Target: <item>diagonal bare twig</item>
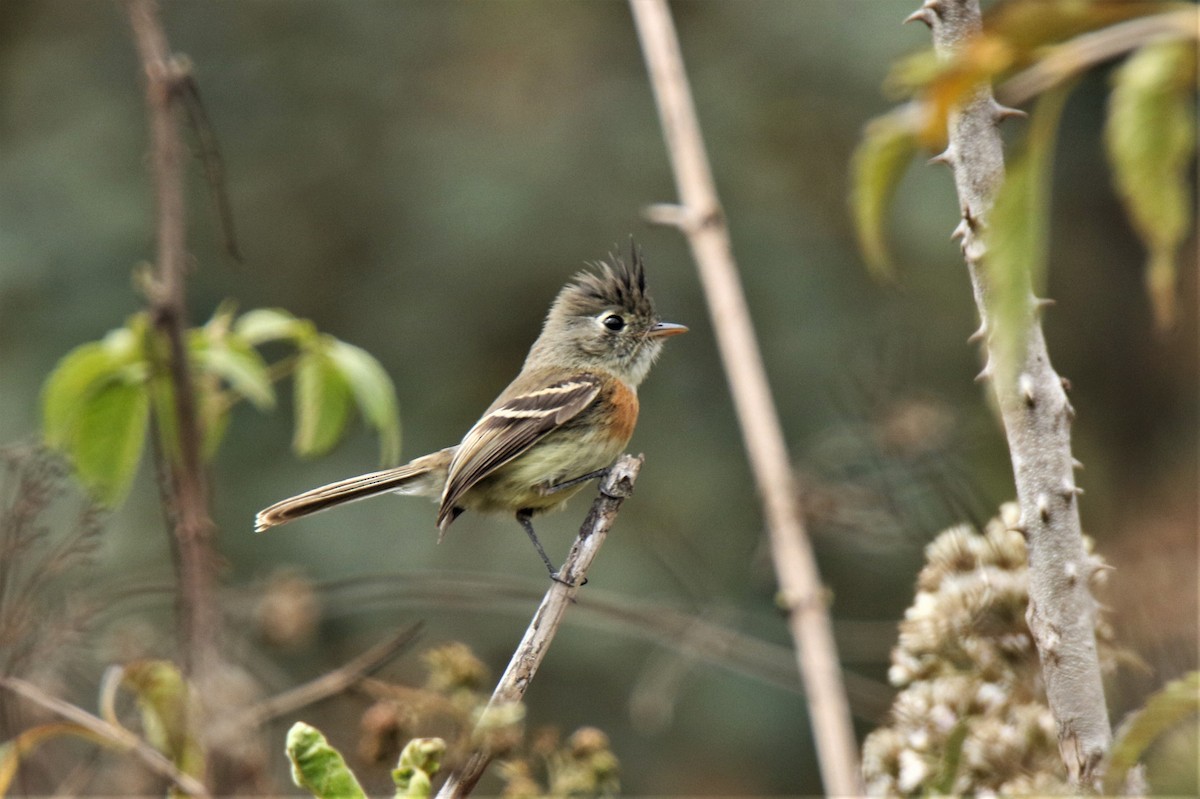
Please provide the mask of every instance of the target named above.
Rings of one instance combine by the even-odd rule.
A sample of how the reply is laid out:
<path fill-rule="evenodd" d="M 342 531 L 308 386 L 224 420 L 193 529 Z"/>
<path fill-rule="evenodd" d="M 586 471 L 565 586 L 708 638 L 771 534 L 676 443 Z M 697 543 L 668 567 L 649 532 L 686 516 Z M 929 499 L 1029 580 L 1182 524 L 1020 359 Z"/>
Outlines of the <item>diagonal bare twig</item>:
<path fill-rule="evenodd" d="M 729 234 L 710 169 L 677 38 L 666 0 L 630 0 L 678 187 L 680 206 L 652 206 L 650 220 L 675 226 L 685 234 L 697 265 L 753 473 L 763 502 L 773 560 L 805 690 L 825 790 L 833 796 L 861 795 L 856 743 L 824 591 L 802 519 L 784 439 L 732 253 Z"/>
<path fill-rule="evenodd" d="M 209 792 L 199 780 L 181 771 L 164 755 L 141 738 L 124 728 L 115 725 L 55 696 L 48 694 L 33 684 L 19 678 L 0 676 L 0 686 L 76 724 L 108 742 L 115 748 L 131 753 L 152 771 L 169 780 L 189 795 L 203 799 L 210 797 Z"/>
<path fill-rule="evenodd" d="M 551 584 L 499 682 L 481 718 L 484 723 L 494 711 L 521 702 L 562 622 L 567 608 L 571 605 L 623 502 L 631 493 L 642 464 L 642 456 L 623 455 L 609 470 L 600 485 L 599 492 L 555 581 Z M 483 747 L 471 754 L 464 765 L 451 775 L 438 794 L 438 799 L 458 799 L 470 794 L 492 759 L 492 754 Z"/>
<path fill-rule="evenodd" d="M 315 703 L 344 691 L 380 667 L 414 642 L 421 632 L 423 624 L 419 622 L 405 628 L 389 638 L 375 645 L 334 670 L 258 704 L 247 711 L 238 719 L 235 726 L 243 728 L 255 728 L 269 721 Z"/>

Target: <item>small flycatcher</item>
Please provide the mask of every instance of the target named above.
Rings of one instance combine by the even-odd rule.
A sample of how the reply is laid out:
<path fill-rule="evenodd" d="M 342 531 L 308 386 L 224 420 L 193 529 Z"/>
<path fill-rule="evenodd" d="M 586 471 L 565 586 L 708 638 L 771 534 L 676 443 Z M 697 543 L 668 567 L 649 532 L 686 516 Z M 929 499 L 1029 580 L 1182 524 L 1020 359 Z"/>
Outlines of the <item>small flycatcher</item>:
<path fill-rule="evenodd" d="M 580 272 L 557 296 L 519 374 L 498 397 L 458 444 L 416 459 L 404 465 L 335 482 L 279 502 L 256 514 L 256 532 L 338 505 L 384 493 L 428 496 L 440 502 L 436 523 L 442 534 L 463 510 L 512 513 L 529 536 L 552 577 L 557 573 L 534 532 L 531 520 L 535 514 L 558 509 L 589 480 L 602 475 L 630 441 L 638 416 L 637 388 L 660 353 L 665 338 L 688 331 L 683 325 L 660 321 L 646 289 L 641 251 L 631 245 L 630 263 L 613 254 L 593 272 Z"/>

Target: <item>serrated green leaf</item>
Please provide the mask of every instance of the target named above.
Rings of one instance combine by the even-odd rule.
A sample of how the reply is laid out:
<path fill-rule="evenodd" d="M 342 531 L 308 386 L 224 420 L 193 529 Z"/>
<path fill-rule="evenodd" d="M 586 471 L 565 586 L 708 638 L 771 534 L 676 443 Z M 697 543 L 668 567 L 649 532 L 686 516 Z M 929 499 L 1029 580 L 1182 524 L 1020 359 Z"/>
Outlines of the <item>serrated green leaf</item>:
<path fill-rule="evenodd" d="M 1156 739 L 1186 719 L 1200 712 L 1200 672 L 1194 671 L 1180 679 L 1169 683 L 1149 698 L 1141 709 L 1130 714 L 1116 731 L 1113 744 L 1109 751 L 1107 768 L 1103 771 L 1105 792 L 1115 794 L 1123 789 L 1128 771 L 1135 766 Z"/>
<path fill-rule="evenodd" d="M 275 406 L 275 397 L 266 363 L 247 341 L 237 336 L 230 335 L 217 340 L 208 340 L 207 345 L 193 352 L 196 366 L 199 370 L 215 376 L 226 382 L 233 391 L 253 404 L 260 410 L 268 410 Z"/>
<path fill-rule="evenodd" d="M 1195 46 L 1193 42 L 1168 42 L 1143 46 L 1115 71 L 1104 135 L 1117 189 L 1137 232 L 1150 254 L 1145 278 L 1158 324 L 1165 329 L 1174 323 L 1176 254 L 1193 221 L 1195 211 L 1190 194 L 1190 166 L 1195 155 Z"/>
<path fill-rule="evenodd" d="M 252 346 L 272 341 L 289 340 L 299 343 L 311 337 L 313 332 L 311 324 L 295 317 L 283 309 L 253 309 L 241 315 L 233 325 L 233 331 Z"/>
<path fill-rule="evenodd" d="M 341 341 L 333 341 L 329 349 L 329 357 L 341 372 L 352 392 L 357 405 L 366 422 L 380 434 L 381 464 L 388 467 L 398 462 L 400 454 L 400 428 L 396 395 L 392 381 L 380 363 L 365 350 Z"/>
<path fill-rule="evenodd" d="M 296 423 L 293 440 L 293 450 L 302 457 L 322 455 L 333 447 L 339 439 L 349 419 L 352 398 L 349 384 L 329 356 L 327 346 L 308 348 L 299 355 L 295 376 L 295 405 Z"/>
<path fill-rule="evenodd" d="M 1071 82 L 1044 93 L 1031 115 L 1029 131 L 1022 150 L 1009 168 L 989 216 L 986 230 L 987 268 L 993 280 L 994 292 L 989 304 L 995 344 L 997 377 L 1003 381 L 1011 380 L 1013 370 L 1020 361 L 1031 326 L 1033 310 L 1031 292 L 1039 292 L 1045 283 L 1050 214 L 1050 183 L 1055 137 L 1063 106 L 1071 88 Z"/>
<path fill-rule="evenodd" d="M 121 684 L 135 695 L 141 715 L 142 726 L 146 740 L 165 755 L 184 773 L 198 777 L 204 772 L 204 750 L 193 730 L 192 723 L 196 717 L 192 707 L 189 685 L 180 671 L 173 663 L 163 660 L 139 660 L 122 667 Z"/>
<path fill-rule="evenodd" d="M 895 191 L 917 149 L 915 107 L 907 105 L 874 119 L 867 125 L 862 139 L 853 156 L 851 203 L 860 249 L 869 269 L 877 278 L 892 278 L 894 271 L 886 241 L 886 217 Z"/>
<path fill-rule="evenodd" d="M 139 464 L 149 420 L 149 398 L 144 381 L 129 382 L 117 378 L 81 400 L 72 435 L 65 447 L 81 481 L 103 505 L 112 507 L 120 503 L 128 493 Z"/>
<path fill-rule="evenodd" d="M 343 757 L 318 730 L 302 722 L 297 722 L 289 729 L 286 740 L 286 753 L 292 765 L 292 779 L 297 786 L 308 790 L 318 799 L 365 799 L 366 795 L 357 779 L 348 767 Z"/>

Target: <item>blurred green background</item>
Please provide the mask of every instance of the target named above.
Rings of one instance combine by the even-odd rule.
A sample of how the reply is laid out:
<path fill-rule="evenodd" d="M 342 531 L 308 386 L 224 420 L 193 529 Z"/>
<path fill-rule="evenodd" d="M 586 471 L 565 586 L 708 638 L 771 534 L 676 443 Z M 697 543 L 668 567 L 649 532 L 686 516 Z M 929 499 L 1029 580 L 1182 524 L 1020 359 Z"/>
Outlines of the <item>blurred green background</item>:
<path fill-rule="evenodd" d="M 612 736 L 627 794 L 804 794 L 820 789 L 802 695 L 726 658 L 690 659 L 653 630 L 587 613 L 588 596 L 689 611 L 776 645 L 773 663 L 792 669 L 753 487 L 693 267 L 680 235 L 641 222 L 642 207 L 676 197 L 629 10 L 623 2 L 210 1 L 163 4 L 171 46 L 190 57 L 224 156 L 244 264 L 223 256 L 199 168 L 192 168 L 190 311 L 199 324 L 227 297 L 245 308 L 280 306 L 377 355 L 398 386 L 406 459 L 455 442 L 516 371 L 554 293 L 573 272 L 635 236 L 646 252 L 650 285 L 664 318 L 688 324 L 643 387 L 641 425 L 631 446 L 648 460 L 579 604 L 528 695 L 531 724 L 599 725 Z M 912 0 L 691 0 L 673 6 L 711 159 L 798 475 L 864 734 L 886 706 L 885 660 L 928 539 L 959 520 L 985 521 L 1014 492 L 1002 435 L 976 374 L 975 311 L 958 247 L 949 240 L 958 207 L 945 169 L 914 167 L 901 186 L 892 218 L 899 284 L 874 284 L 857 255 L 847 210 L 848 160 L 865 121 L 891 107 L 880 86 L 893 58 L 929 45 L 922 26 L 900 27 Z M 1110 684 L 1114 715 L 1135 706 L 1148 690 L 1196 665 L 1197 384 L 1195 239 L 1184 259 L 1180 329 L 1157 335 L 1141 285 L 1142 252 L 1113 194 L 1099 135 L 1107 86 L 1103 71 L 1080 84 L 1066 110 L 1056 166 L 1047 337 L 1056 368 L 1072 382 L 1084 525 L 1115 569 L 1107 596 L 1121 638 L 1150 668 L 1121 673 Z M 270 694 L 336 666 L 398 626 L 425 619 L 424 644 L 464 640 L 499 674 L 526 624 L 546 576 L 519 528 L 509 520 L 465 516 L 438 546 L 430 504 L 385 497 L 253 536 L 253 512 L 288 494 L 376 467 L 377 445 L 361 426 L 328 457 L 305 463 L 291 456 L 289 398 L 271 416 L 240 407 L 211 475 L 231 622 L 228 650 Z M 0 444 L 36 436 L 40 383 L 68 348 L 101 336 L 143 306 L 130 273 L 154 252 L 143 91 L 126 19 L 117 3 L 74 0 L 8 0 L 0 6 Z M 131 651 L 171 654 L 170 593 L 118 594 L 118 588 L 168 583 L 172 559 L 151 470 L 144 467 L 131 497 L 110 519 L 101 562 L 80 595 L 113 598 L 71 668 L 73 696 L 87 707 L 107 660 Z M 251 612 L 263 580 L 288 567 L 324 585 L 318 636 L 300 649 L 277 653 L 260 641 Z M 362 703 L 345 698 L 302 714 L 351 751 Z M 582 498 L 538 527 L 553 557 L 561 558 L 587 504 Z M 529 597 L 459 609 L 455 597 L 487 595 L 482 574 L 514 581 Z M 450 597 L 420 592 L 418 575 L 447 577 Z M 388 677 L 421 679 L 412 655 L 391 666 Z M 267 744 L 281 766 L 282 725 Z"/>

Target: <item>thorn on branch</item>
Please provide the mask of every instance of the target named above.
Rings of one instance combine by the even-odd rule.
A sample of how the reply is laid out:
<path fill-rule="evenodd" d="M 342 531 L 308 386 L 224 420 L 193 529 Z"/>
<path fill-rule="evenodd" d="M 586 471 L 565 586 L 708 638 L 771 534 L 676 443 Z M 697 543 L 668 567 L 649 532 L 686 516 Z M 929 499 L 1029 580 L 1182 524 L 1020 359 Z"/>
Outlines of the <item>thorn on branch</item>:
<path fill-rule="evenodd" d="M 652 224 L 677 228 L 681 230 L 689 230 L 690 214 L 689 209 L 681 205 L 670 203 L 660 203 L 647 206 L 643 210 L 642 215 L 645 220 Z"/>
<path fill-rule="evenodd" d="M 1079 570 L 1078 565 L 1074 562 L 1066 562 L 1063 567 L 1064 575 L 1066 580 L 1069 585 L 1073 585 L 1078 581 L 1079 575 Z"/>
<path fill-rule="evenodd" d="M 1039 515 L 1043 523 L 1049 522 L 1050 518 L 1050 510 L 1048 497 L 1044 494 L 1039 494 L 1036 502 Z"/>
<path fill-rule="evenodd" d="M 960 221 L 951 234 L 951 240 L 957 240 L 964 239 L 966 235 L 971 229 L 971 227 L 965 217 Z"/>
<path fill-rule="evenodd" d="M 979 327 L 968 337 L 967 342 L 969 344 L 974 344 L 979 343 L 986 339 L 988 332 L 988 327 L 986 322 L 982 322 Z"/>
<path fill-rule="evenodd" d="M 1034 297 L 1032 301 L 1036 313 L 1040 313 L 1056 304 L 1056 300 L 1049 298 L 1040 298 Z"/>
<path fill-rule="evenodd" d="M 996 122 L 1002 122 L 1008 119 L 1027 119 L 1029 115 L 1026 111 L 1016 108 L 1003 105 L 997 102 L 993 98 L 992 105 L 992 111 L 993 117 Z"/>
<path fill-rule="evenodd" d="M 1018 379 L 1018 389 L 1027 407 L 1032 408 L 1035 406 L 1035 395 L 1033 378 L 1028 373 L 1022 373 Z"/>
<path fill-rule="evenodd" d="M 953 168 L 955 156 L 951 147 L 947 147 L 944 151 L 930 158 L 927 162 L 928 165 L 943 164 Z"/>
<path fill-rule="evenodd" d="M 1081 461 L 1076 458 L 1072 458 L 1072 469 L 1081 471 L 1084 470 L 1084 465 Z"/>
<path fill-rule="evenodd" d="M 932 29 L 934 21 L 941 10 L 940 3 L 936 0 L 925 0 L 921 8 L 914 12 L 904 19 L 903 24 L 907 24 L 911 22 L 918 21 L 922 22 Z"/>
<path fill-rule="evenodd" d="M 978 383 L 982 383 L 988 380 L 993 376 L 990 357 L 988 361 L 980 372 L 974 377 L 974 382 Z"/>

